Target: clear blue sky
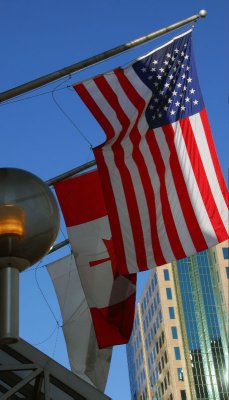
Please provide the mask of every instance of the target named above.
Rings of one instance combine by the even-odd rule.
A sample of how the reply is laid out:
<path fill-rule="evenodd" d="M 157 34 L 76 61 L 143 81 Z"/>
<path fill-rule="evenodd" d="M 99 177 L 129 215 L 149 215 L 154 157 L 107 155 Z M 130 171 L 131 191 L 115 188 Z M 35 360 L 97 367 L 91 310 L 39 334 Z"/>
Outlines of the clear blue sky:
<path fill-rule="evenodd" d="M 0 67 L 1 75 L 0 92 L 54 71 L 144 35 L 195 14 L 205 7 L 208 11 L 208 17 L 197 22 L 194 31 L 194 45 L 200 82 L 214 137 L 217 150 L 225 178 L 228 182 L 229 121 L 228 116 L 228 73 L 229 69 L 228 52 L 229 30 L 228 24 L 229 4 L 227 0 L 186 2 L 179 0 L 158 2 L 151 0 L 82 0 L 0 0 L 1 63 Z M 1 156 L 0 163 L 2 167 L 15 167 L 28 170 L 46 180 L 93 159 L 93 155 L 88 144 L 59 109 L 53 99 L 51 91 L 62 82 L 58 81 L 41 89 L 28 94 L 0 106 Z M 47 303 L 58 320 L 60 315 L 52 286 L 45 268 L 38 268 L 37 279 L 47 301 L 45 301 L 39 289 L 33 269 L 21 274 L 20 309 L 20 336 L 64 365 L 68 365 L 67 356 L 61 329 L 57 330 L 51 335 L 56 326 L 56 322 Z M 70 88 L 55 92 L 55 99 L 94 146 L 102 142 L 105 135 L 76 94 Z M 106 390 L 107 394 L 115 400 L 130 400 L 130 395 L 125 350 L 125 346 L 117 346 L 114 351 Z M 64 78 L 60 88 L 116 66 L 123 66 L 187 28 L 182 29 L 76 74 L 66 83 Z M 66 254 L 68 248 L 44 259 L 40 266 Z M 148 273 L 139 273 L 138 296 L 139 297 Z M 62 221 L 62 230 L 65 235 L 65 228 Z M 59 240 L 65 238 L 61 232 Z"/>

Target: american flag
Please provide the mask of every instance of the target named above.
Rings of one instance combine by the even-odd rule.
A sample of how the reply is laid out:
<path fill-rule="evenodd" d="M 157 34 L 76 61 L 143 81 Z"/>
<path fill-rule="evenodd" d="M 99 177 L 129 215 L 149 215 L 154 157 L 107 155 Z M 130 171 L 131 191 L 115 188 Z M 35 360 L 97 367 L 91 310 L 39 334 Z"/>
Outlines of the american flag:
<path fill-rule="evenodd" d="M 192 53 L 191 39 L 191 34 L 179 38 L 179 44 L 174 41 L 167 45 L 167 50 L 163 47 L 150 53 L 150 54 L 133 64 L 133 68 L 138 76 L 151 91 L 151 98 L 146 108 L 145 115 L 150 128 L 153 129 L 169 124 L 181 119 L 192 115 L 202 110 L 204 107 L 203 99 L 200 90 L 194 62 L 194 57 Z"/>
<path fill-rule="evenodd" d="M 192 32 L 188 31 L 142 57 L 126 68 L 120 68 L 73 86 L 105 131 L 107 138 L 103 144 L 95 148 L 94 152 L 104 192 L 116 254 L 119 254 L 120 273 L 137 272 L 185 257 L 212 246 L 228 238 L 228 193 L 218 160 L 197 76 L 192 45 Z"/>

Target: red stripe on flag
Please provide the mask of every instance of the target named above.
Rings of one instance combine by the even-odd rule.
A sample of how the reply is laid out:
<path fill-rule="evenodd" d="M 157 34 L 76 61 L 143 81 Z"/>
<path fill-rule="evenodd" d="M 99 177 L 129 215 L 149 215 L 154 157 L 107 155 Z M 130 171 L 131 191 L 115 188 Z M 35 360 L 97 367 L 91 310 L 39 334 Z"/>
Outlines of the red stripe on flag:
<path fill-rule="evenodd" d="M 90 110 L 91 112 L 97 120 L 106 133 L 107 139 L 111 139 L 115 134 L 113 127 L 92 97 L 85 87 L 84 84 L 79 84 L 75 86 L 73 86 L 76 91 L 81 98 Z"/>
<path fill-rule="evenodd" d="M 213 194 L 211 190 L 201 157 L 199 151 L 192 128 L 189 118 L 184 118 L 186 119 L 180 120 L 180 124 L 182 133 L 190 160 L 195 177 L 207 212 L 213 228 L 219 242 L 225 240 L 228 236 L 215 202 Z"/>
<path fill-rule="evenodd" d="M 118 70 L 116 74 L 121 86 L 130 100 L 134 106 L 138 111 L 138 116 L 130 134 L 130 138 L 133 145 L 133 158 L 135 162 L 138 169 L 142 184 L 148 209 L 150 223 L 152 242 L 154 257 L 155 261 L 157 265 L 161 265 L 167 263 L 163 255 L 157 231 L 156 214 L 156 210 L 154 192 L 146 163 L 143 155 L 139 147 L 141 142 L 142 138 L 138 129 L 138 123 L 144 109 L 145 105 L 145 101 L 138 93 L 126 77 L 123 70 Z M 150 268 L 150 265 L 146 265 L 146 267 Z"/>
<path fill-rule="evenodd" d="M 109 256 L 108 258 L 100 259 L 101 260 L 90 261 L 89 263 L 90 267 L 94 267 L 104 263 L 111 260 Z"/>
<path fill-rule="evenodd" d="M 101 76 L 96 78 L 96 83 L 98 87 L 115 112 L 116 112 L 117 117 L 120 122 L 122 129 L 115 142 L 111 147 L 114 152 L 114 157 L 115 163 L 119 171 L 121 171 L 120 176 L 121 177 L 123 190 L 125 194 L 126 202 L 128 208 L 128 212 L 132 230 L 137 262 L 138 265 L 143 267 L 144 271 L 147 264 L 142 226 L 136 196 L 132 179 L 131 175 L 125 163 L 125 153 L 121 144 L 121 142 L 125 135 L 128 128 L 129 128 L 130 122 L 127 116 L 124 112 L 118 100 L 119 99 L 103 76 Z M 110 228 L 113 229 L 113 226 Z"/>
<path fill-rule="evenodd" d="M 209 122 L 207 114 L 206 109 L 203 109 L 200 113 L 200 115 L 205 132 L 206 140 L 207 140 L 212 159 L 216 174 L 222 194 L 228 207 L 229 207 L 229 195 L 228 191 L 222 172 L 218 157 L 216 152 L 215 145 L 213 139 Z"/>
<path fill-rule="evenodd" d="M 107 215 L 107 210 L 105 205 L 104 198 L 98 173 L 98 171 L 93 171 L 88 174 L 79 175 L 73 178 L 61 181 L 54 185 L 57 196 L 64 215 L 65 222 L 67 227 L 74 226 L 97 219 Z M 93 207 L 91 207 L 91 193 L 93 190 Z"/>
<path fill-rule="evenodd" d="M 135 294 L 133 294 L 123 301 L 123 302 L 103 308 L 90 308 L 91 313 L 94 327 L 97 339 L 98 345 L 101 348 L 109 347 L 114 344 L 124 344 L 128 342 L 130 337 L 133 325 L 134 313 L 130 313 L 130 310 L 133 310 L 135 305 Z"/>
<path fill-rule="evenodd" d="M 108 216 L 112 230 L 116 234 L 114 234 L 112 239 L 120 262 L 119 269 L 120 267 L 120 273 L 126 274 L 128 273 L 123 241 L 119 219 L 118 214 L 117 207 L 112 188 L 108 169 L 103 156 L 102 149 L 103 144 L 102 144 L 93 149 L 93 151 L 97 164 L 100 165 L 100 171 L 98 172 L 101 177 L 100 181 L 103 188 L 103 194 L 106 196 L 105 201 L 107 205 L 107 209 L 111 209 L 113 211 Z M 73 87 L 88 107 L 99 123 L 104 130 L 108 139 L 112 138 L 115 134 L 113 127 L 107 119 L 101 110 L 95 102 L 83 84 L 80 84 Z"/>
<path fill-rule="evenodd" d="M 171 170 L 177 194 L 179 198 L 180 203 L 190 236 L 195 247 L 198 252 L 208 247 L 200 227 L 194 211 L 192 205 L 187 188 L 181 168 L 178 157 L 174 142 L 174 138 L 175 134 L 173 129 L 171 125 L 166 126 L 162 127 L 170 152 L 170 162 Z"/>
<path fill-rule="evenodd" d="M 186 256 L 177 231 L 176 227 L 171 210 L 167 193 L 165 178 L 165 167 L 163 159 L 153 130 L 149 130 L 146 135 L 147 142 L 150 148 L 152 156 L 153 157 L 157 172 L 160 182 L 160 192 L 162 211 L 165 226 L 170 244 L 174 255 L 176 259 L 185 258 Z"/>

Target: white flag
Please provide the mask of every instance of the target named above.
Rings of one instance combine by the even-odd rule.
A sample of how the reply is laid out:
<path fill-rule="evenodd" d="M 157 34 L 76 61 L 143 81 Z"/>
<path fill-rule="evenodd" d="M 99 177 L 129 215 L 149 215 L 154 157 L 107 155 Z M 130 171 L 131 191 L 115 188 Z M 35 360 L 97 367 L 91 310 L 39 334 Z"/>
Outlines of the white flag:
<path fill-rule="evenodd" d="M 96 338 L 90 312 L 83 291 L 73 255 L 70 255 L 65 257 L 47 265 L 47 268 L 52 280 L 58 299 L 62 315 L 63 325 L 63 330 L 72 371 L 81 378 L 97 387 L 99 390 L 104 391 L 111 361 L 112 348 L 99 349 Z"/>

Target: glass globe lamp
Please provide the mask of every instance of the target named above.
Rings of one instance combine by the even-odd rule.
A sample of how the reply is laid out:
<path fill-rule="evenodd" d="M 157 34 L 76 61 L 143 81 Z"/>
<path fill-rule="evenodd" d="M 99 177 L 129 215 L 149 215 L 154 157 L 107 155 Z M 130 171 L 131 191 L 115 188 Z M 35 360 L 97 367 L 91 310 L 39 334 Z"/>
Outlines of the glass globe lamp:
<path fill-rule="evenodd" d="M 20 169 L 12 168 L 0 168 L 0 343 L 11 343 L 17 341 L 18 337 L 18 292 L 19 272 L 34 264 L 47 254 L 55 241 L 59 230 L 59 211 L 57 203 L 53 194 L 46 183 L 31 173 Z"/>

